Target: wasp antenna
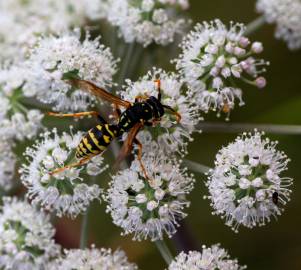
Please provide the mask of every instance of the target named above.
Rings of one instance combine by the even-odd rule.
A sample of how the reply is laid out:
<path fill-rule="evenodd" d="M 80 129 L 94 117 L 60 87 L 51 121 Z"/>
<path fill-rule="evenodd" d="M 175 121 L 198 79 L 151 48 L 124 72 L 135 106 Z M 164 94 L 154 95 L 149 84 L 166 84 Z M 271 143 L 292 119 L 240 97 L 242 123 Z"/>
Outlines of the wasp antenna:
<path fill-rule="evenodd" d="M 161 90 L 161 81 L 162 80 L 158 79 L 154 81 L 157 89 L 158 91 L 158 99 L 160 102 L 162 97 Z"/>

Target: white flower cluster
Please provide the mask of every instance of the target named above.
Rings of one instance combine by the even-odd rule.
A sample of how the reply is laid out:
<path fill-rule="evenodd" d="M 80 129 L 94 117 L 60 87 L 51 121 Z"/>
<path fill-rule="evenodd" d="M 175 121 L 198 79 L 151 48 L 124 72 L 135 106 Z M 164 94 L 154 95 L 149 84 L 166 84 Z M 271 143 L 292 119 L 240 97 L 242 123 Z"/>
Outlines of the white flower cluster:
<path fill-rule="evenodd" d="M 72 250 L 65 250 L 65 255 L 61 258 L 57 260 L 51 265 L 50 264 L 49 270 L 76 270 L 74 269 L 83 270 L 114 270 L 112 269 L 121 270 L 136 270 L 137 268 L 136 264 L 129 263 L 125 253 L 121 250 L 117 250 L 113 252 L 109 249 L 96 249 L 93 245 L 91 249 L 86 249 L 82 250 L 78 249 Z"/>
<path fill-rule="evenodd" d="M 276 38 L 284 40 L 287 44 L 290 49 L 293 50 L 300 49 L 301 47 L 301 0 L 257 0 L 257 8 L 258 12 L 263 13 L 267 22 L 276 24 L 276 32 L 275 34 Z"/>
<path fill-rule="evenodd" d="M 16 167 L 15 169 L 17 159 L 12 149 L 12 144 L 10 141 L 2 140 L 0 142 L 0 190 L 2 190 L 7 191 L 11 189 L 13 185 L 13 179 L 15 175 L 15 173 Z"/>
<path fill-rule="evenodd" d="M 53 239 L 55 232 L 54 228 L 49 221 L 49 217 L 42 212 L 40 212 L 25 201 L 19 201 L 15 198 L 11 197 L 5 197 L 4 196 L 0 214 L 0 268 L 4 270 L 35 270 L 46 269 L 45 267 L 49 261 L 57 256 L 60 252 L 60 247 L 55 243 Z"/>
<path fill-rule="evenodd" d="M 170 111 L 166 110 L 164 115 L 159 123 L 155 126 L 151 127 L 146 131 L 140 132 L 138 137 L 144 145 L 148 145 L 151 138 L 157 141 L 162 149 L 166 150 L 167 153 L 173 152 L 185 153 L 187 150 L 187 141 L 192 141 L 192 136 L 191 135 L 201 118 L 198 112 L 198 108 L 191 97 L 192 95 L 188 89 L 185 94 L 185 89 L 177 76 L 173 73 L 168 73 L 160 69 L 154 69 L 134 83 L 130 80 L 126 80 L 126 85 L 124 90 L 119 93 L 126 100 L 133 102 L 137 96 L 149 97 L 151 96 L 158 97 L 158 89 L 155 80 L 160 79 L 161 83 L 162 104 L 172 107 L 175 111 L 181 115 L 181 119 L 180 123 L 176 123 L 176 118 Z"/>
<path fill-rule="evenodd" d="M 135 1 L 131 0 L 111 0 L 107 17 L 108 21 L 119 29 L 120 33 L 127 43 L 137 42 L 143 44 L 144 48 L 154 42 L 161 45 L 166 45 L 174 41 L 175 34 L 182 33 L 187 23 L 186 20 L 178 16 L 178 9 L 183 10 L 189 7 L 188 0 L 139 0 Z"/>
<path fill-rule="evenodd" d="M 28 188 L 28 192 L 27 196 L 31 199 L 33 199 L 33 203 L 38 203 L 47 210 L 55 211 L 58 216 L 67 215 L 74 219 L 80 213 L 85 211 L 91 201 L 99 198 L 101 190 L 97 184 L 89 185 L 83 182 L 85 175 L 96 176 L 102 173 L 108 166 L 104 165 L 104 159 L 100 156 L 96 156 L 87 164 L 83 166 L 71 168 L 55 174 L 50 174 L 55 170 L 63 167 L 77 161 L 75 158 L 76 149 L 83 135 L 81 132 L 71 135 L 66 133 L 59 135 L 54 128 L 53 132 L 46 132 L 41 135 L 42 140 L 26 150 L 25 154 L 27 161 L 20 170 L 22 183 Z"/>
<path fill-rule="evenodd" d="M 88 32 L 85 39 L 82 43 L 79 28 L 72 32 L 66 33 L 58 37 L 54 36 L 40 38 L 37 45 L 31 54 L 25 65 L 28 69 L 26 82 L 23 87 L 24 94 L 29 97 L 37 97 L 41 102 L 53 104 L 53 109 L 59 111 L 71 111 L 86 110 L 88 106 L 92 103 L 94 97 L 78 89 L 74 89 L 74 86 L 67 80 L 73 77 L 77 77 L 94 82 L 101 87 L 112 86 L 112 78 L 116 71 L 116 63 L 110 50 L 100 43 L 99 39 L 91 40 Z"/>
<path fill-rule="evenodd" d="M 256 131 L 254 134 L 249 133 L 245 133 L 227 146 L 220 150 L 216 157 L 215 168 L 211 171 L 207 185 L 209 189 L 210 196 L 208 197 L 211 201 L 214 209 L 214 213 L 220 215 L 226 219 L 226 224 L 233 227 L 236 232 L 240 225 L 251 228 L 257 225 L 264 225 L 273 216 L 281 215 L 282 210 L 281 206 L 286 204 L 289 199 L 291 191 L 288 187 L 293 183 L 291 178 L 281 176 L 282 172 L 286 170 L 289 160 L 284 153 L 276 150 L 277 142 L 272 142 L 267 138 L 262 138 L 263 134 Z"/>
<path fill-rule="evenodd" d="M 225 249 L 221 248 L 219 244 L 218 244 L 208 248 L 205 246 L 202 247 L 202 252 L 191 251 L 187 254 L 183 252 L 179 254 L 169 266 L 168 270 L 193 270 L 191 269 L 198 270 L 242 270 L 246 268 L 245 266 L 239 266 L 236 259 L 232 260 Z"/>
<path fill-rule="evenodd" d="M 27 1 L 21 0 L 0 1 L 0 21 L 1 25 L 0 34 L 0 59 L 13 59 L 17 60 L 24 59 L 30 47 L 34 46 L 37 41 L 38 36 L 48 34 L 56 34 L 61 33 L 75 26 L 79 26 L 84 25 L 87 17 L 91 19 L 97 19 L 103 17 L 103 8 L 106 3 L 104 0 L 76 0 L 78 1 L 66 0 L 62 1 L 58 0 L 31 0 Z"/>
<path fill-rule="evenodd" d="M 186 82 L 191 89 L 195 94 L 196 101 L 201 111 L 207 112 L 211 110 L 228 113 L 234 108 L 236 99 L 239 99 L 239 105 L 243 105 L 242 95 L 242 91 L 234 82 L 239 80 L 261 88 L 265 87 L 266 83 L 265 78 L 258 75 L 266 70 L 262 67 L 269 64 L 261 59 L 257 59 L 257 55 L 263 51 L 263 45 L 259 42 L 255 42 L 251 43 L 249 39 L 244 37 L 245 25 L 231 23 L 229 30 L 219 19 L 209 23 L 205 22 L 196 25 L 193 31 L 190 32 L 181 45 L 182 51 L 178 59 L 174 60 L 184 82 Z"/>
<path fill-rule="evenodd" d="M 30 109 L 25 105 L 23 104 L 24 96 L 22 89 L 22 85 L 24 82 L 26 75 L 26 70 L 19 66 L 12 66 L 0 69 L 0 102 L 1 106 L 0 119 L 0 134 L 1 138 L 14 139 L 21 141 L 27 139 L 33 139 L 41 128 L 42 124 L 41 122 L 44 116 L 38 109 Z"/>
<path fill-rule="evenodd" d="M 133 161 L 130 168 L 122 171 L 114 176 L 106 195 L 105 199 L 108 203 L 107 210 L 111 215 L 115 224 L 124 230 L 124 235 L 134 233 L 133 239 L 139 241 L 145 239 L 149 239 L 155 241 L 163 238 L 165 233 L 169 238 L 176 232 L 177 222 L 187 216 L 184 209 L 190 205 L 189 201 L 186 199 L 186 195 L 190 193 L 194 185 L 194 179 L 192 175 L 188 175 L 185 169 L 181 169 L 178 162 L 159 151 L 152 152 L 150 151 L 142 157 L 149 179 L 146 179 L 137 160 Z"/>

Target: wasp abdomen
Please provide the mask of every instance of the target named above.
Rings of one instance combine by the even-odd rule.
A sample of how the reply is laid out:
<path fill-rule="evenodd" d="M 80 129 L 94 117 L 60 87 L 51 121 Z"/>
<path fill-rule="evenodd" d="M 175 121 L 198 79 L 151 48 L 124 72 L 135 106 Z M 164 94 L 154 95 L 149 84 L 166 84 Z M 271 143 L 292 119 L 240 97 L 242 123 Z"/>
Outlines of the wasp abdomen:
<path fill-rule="evenodd" d="M 78 158 L 82 158 L 87 157 L 93 155 L 97 155 L 105 151 L 110 144 L 112 140 L 116 137 L 120 135 L 118 127 L 116 125 L 104 124 L 100 124 L 93 128 L 88 131 L 88 132 L 81 141 L 77 148 L 76 157 Z"/>

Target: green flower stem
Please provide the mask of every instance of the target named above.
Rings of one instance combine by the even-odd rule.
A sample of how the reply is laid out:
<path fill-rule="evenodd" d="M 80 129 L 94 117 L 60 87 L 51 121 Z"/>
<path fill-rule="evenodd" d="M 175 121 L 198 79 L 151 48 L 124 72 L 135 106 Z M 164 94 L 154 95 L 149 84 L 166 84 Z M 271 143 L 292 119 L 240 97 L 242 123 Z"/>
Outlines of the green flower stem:
<path fill-rule="evenodd" d="M 183 161 L 186 166 L 191 170 L 198 173 L 204 174 L 208 173 L 211 168 L 199 163 L 189 160 L 186 159 Z"/>
<path fill-rule="evenodd" d="M 135 51 L 136 44 L 133 42 L 127 46 L 127 50 L 126 50 L 124 59 L 122 59 L 122 64 L 119 75 L 118 82 L 118 87 L 120 87 L 123 83 L 123 82 L 127 75 L 131 60 L 132 60 L 134 51 Z"/>
<path fill-rule="evenodd" d="M 246 30 L 244 34 L 247 36 L 251 35 L 264 25 L 266 21 L 265 20 L 265 16 L 263 15 L 259 17 L 258 18 L 251 22 L 246 26 Z"/>
<path fill-rule="evenodd" d="M 172 263 L 173 257 L 168 247 L 164 241 L 165 240 L 161 240 L 159 241 L 155 241 L 155 244 L 161 255 L 165 261 L 167 265 L 170 265 L 171 261 Z"/>
<path fill-rule="evenodd" d="M 204 132 L 211 133 L 219 132 L 226 133 L 238 133 L 250 131 L 254 131 L 254 129 L 258 129 L 259 131 L 263 131 L 267 133 L 281 135 L 301 135 L 301 125 L 284 125 L 264 124 L 242 123 L 209 123 L 211 122 L 204 123 L 206 122 L 198 124 L 198 128 Z"/>
<path fill-rule="evenodd" d="M 80 239 L 80 243 L 79 245 L 80 249 L 83 249 L 87 247 L 88 239 L 88 224 L 89 208 L 88 208 L 83 216 L 82 221 L 81 230 Z"/>

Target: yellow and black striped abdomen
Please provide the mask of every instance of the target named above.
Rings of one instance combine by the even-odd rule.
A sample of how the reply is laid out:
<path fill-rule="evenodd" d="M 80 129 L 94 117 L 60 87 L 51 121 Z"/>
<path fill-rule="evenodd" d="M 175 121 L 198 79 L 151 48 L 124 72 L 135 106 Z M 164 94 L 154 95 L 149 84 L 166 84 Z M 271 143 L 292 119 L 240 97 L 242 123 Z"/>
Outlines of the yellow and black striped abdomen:
<path fill-rule="evenodd" d="M 101 124 L 89 130 L 87 134 L 85 136 L 81 141 L 77 148 L 76 155 L 77 158 L 84 158 L 93 155 L 97 155 L 105 151 L 115 137 L 119 136 L 119 131 L 116 125 L 105 124 Z"/>

